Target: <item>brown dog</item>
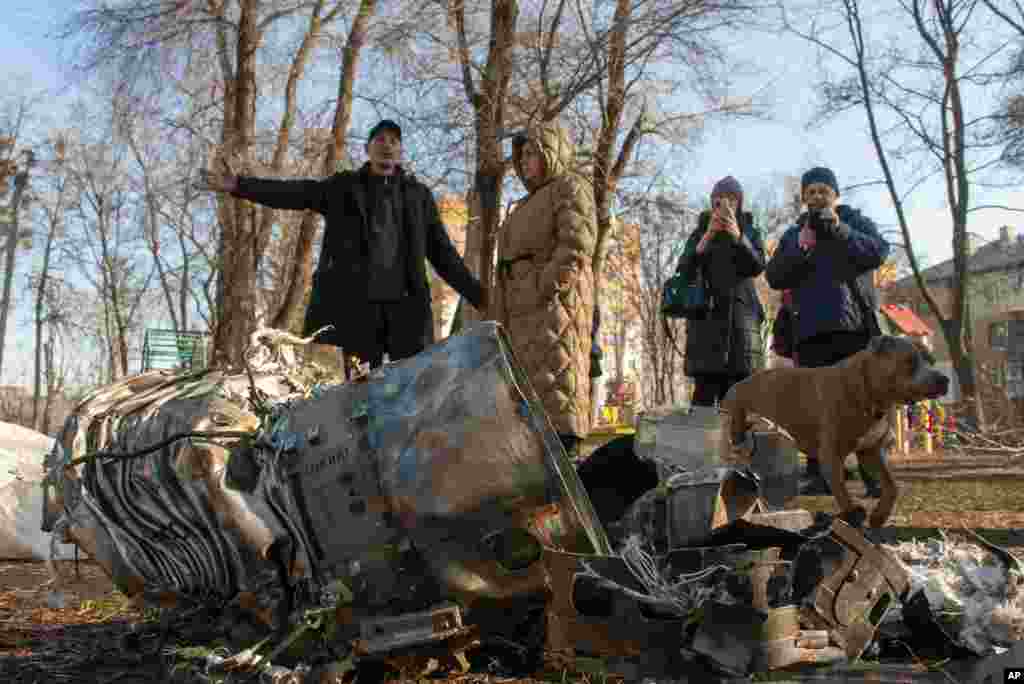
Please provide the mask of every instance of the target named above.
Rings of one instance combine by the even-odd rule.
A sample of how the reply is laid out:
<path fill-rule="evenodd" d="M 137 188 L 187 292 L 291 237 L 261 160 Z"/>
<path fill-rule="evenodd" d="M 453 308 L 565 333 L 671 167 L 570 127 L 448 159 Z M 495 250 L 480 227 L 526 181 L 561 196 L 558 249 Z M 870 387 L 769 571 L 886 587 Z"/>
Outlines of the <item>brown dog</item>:
<path fill-rule="evenodd" d="M 873 339 L 867 348 L 829 368 L 782 368 L 760 372 L 733 386 L 721 404 L 728 417 L 730 440 L 722 440 L 725 450 L 748 442 L 749 414 L 755 414 L 776 424 L 790 434 L 802 452 L 817 455 L 827 481 L 843 516 L 864 515 L 863 507 L 855 507 L 845 484 L 844 460 L 849 453 L 855 452 L 861 464 L 880 479 L 881 497 L 870 517 L 871 527 L 882 527 L 895 505 L 898 490 L 884 455 L 884 449 L 892 439 L 888 415 L 892 406 L 946 395 L 949 379 L 933 368 L 934 359 L 922 346 L 903 338 L 881 336 Z"/>

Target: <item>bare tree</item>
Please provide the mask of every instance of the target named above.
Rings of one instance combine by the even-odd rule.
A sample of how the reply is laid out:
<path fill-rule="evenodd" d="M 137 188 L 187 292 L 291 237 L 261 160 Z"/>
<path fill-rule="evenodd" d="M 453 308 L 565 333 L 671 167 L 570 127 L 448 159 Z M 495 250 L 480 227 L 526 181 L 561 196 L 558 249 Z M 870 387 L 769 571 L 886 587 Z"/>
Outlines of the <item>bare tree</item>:
<path fill-rule="evenodd" d="M 322 174 L 327 175 L 335 173 L 344 157 L 352 115 L 354 89 L 360 57 L 367 39 L 371 22 L 377 10 L 378 0 L 361 0 L 352 19 L 347 38 L 341 49 L 341 67 L 338 79 L 337 94 L 330 132 L 330 141 L 323 159 Z M 304 295 L 309 290 L 312 279 L 313 249 L 318 220 L 312 212 L 305 212 L 300 223 L 293 256 L 283 289 L 285 294 L 272 320 L 273 327 L 297 329 L 304 306 Z"/>
<path fill-rule="evenodd" d="M 606 261 L 609 266 L 609 272 L 602 286 L 598 299 L 602 306 L 601 325 L 604 339 L 609 341 L 611 363 L 605 365 L 606 371 L 611 370 L 610 376 L 613 386 L 618 387 L 626 380 L 626 351 L 636 340 L 637 334 L 642 331 L 636 323 L 642 319 L 641 301 L 644 295 L 640 267 L 642 249 L 641 242 L 641 226 L 631 221 L 625 222 L 610 233 L 606 253 Z"/>
<path fill-rule="evenodd" d="M 649 406 L 677 403 L 685 386 L 681 364 L 685 339 L 685 326 L 682 322 L 664 318 L 661 312 L 661 297 L 663 284 L 674 270 L 690 232 L 696 227 L 696 215 L 698 211 L 691 206 L 686 196 L 663 187 L 655 187 L 646 200 L 638 202 L 630 219 L 636 221 L 640 228 L 640 285 L 638 289 L 636 306 L 641 321 L 645 385 L 643 395 Z"/>
<path fill-rule="evenodd" d="M 592 7 L 560 0 L 543 0 L 521 6 L 502 2 L 478 3 L 472 13 L 464 0 L 449 4 L 449 23 L 454 35 L 447 50 L 459 58 L 459 79 L 470 106 L 473 141 L 473 173 L 467 253 L 485 288 L 491 287 L 494 241 L 508 160 L 501 152 L 501 138 L 533 121 L 549 121 L 564 115 L 576 130 L 583 173 L 590 175 L 597 213 L 598 247 L 594 256 L 595 274 L 600 277 L 605 240 L 612 223 L 612 205 L 620 180 L 629 172 L 637 146 L 644 136 L 654 134 L 676 143 L 711 114 L 747 112 L 749 103 L 719 97 L 714 88 L 723 81 L 716 69 L 727 62 L 716 42 L 723 30 L 755 8 L 756 2 L 729 0 L 723 2 L 642 0 L 617 0 L 613 6 Z M 668 103 L 682 93 L 701 96 L 704 106 L 697 112 L 675 112 Z M 672 63 L 674 79 L 655 66 Z M 482 15 L 489 19 L 489 32 L 479 28 Z M 447 37 L 438 35 L 437 42 L 446 44 Z"/>
<path fill-rule="evenodd" d="M 983 0 L 985 6 L 1009 28 L 1015 37 L 1017 46 L 1009 58 L 1005 84 L 1010 93 L 1001 103 L 1001 111 L 997 113 L 993 134 L 1003 146 L 1003 160 L 1016 168 L 1024 167 L 1024 96 L 1019 95 L 1021 84 L 1024 80 L 1024 4 L 1018 0 Z"/>
<path fill-rule="evenodd" d="M 206 329 L 211 329 L 215 322 L 213 318 L 216 310 L 217 230 L 204 211 L 203 194 L 195 188 L 194 178 L 203 155 L 201 143 L 196 137 L 190 137 L 173 147 L 177 155 L 173 163 L 176 174 L 159 195 L 162 199 L 158 206 L 161 222 L 172 232 L 176 246 L 177 264 L 169 263 L 167 268 L 176 276 L 178 321 L 181 330 L 190 329 L 190 319 L 194 315 L 205 324 Z M 166 244 L 161 238 L 159 258 L 166 256 Z"/>
<path fill-rule="evenodd" d="M 820 84 L 824 100 L 821 116 L 828 117 L 857 108 L 865 113 L 873 146 L 896 214 L 910 266 L 922 295 L 940 325 L 963 396 L 979 424 L 984 425 L 983 411 L 976 389 L 969 306 L 968 227 L 970 213 L 983 207 L 972 206 L 971 189 L 978 176 L 998 162 L 998 153 L 983 129 L 991 120 L 990 114 L 969 114 L 972 89 L 985 87 L 992 78 L 987 66 L 1004 47 L 984 42 L 986 24 L 979 19 L 981 0 L 898 0 L 886 19 L 906 22 L 898 43 L 882 47 L 870 38 L 866 18 L 867 4 L 859 0 L 839 0 L 827 3 L 826 19 L 839 17 L 841 35 L 828 31 L 820 17 L 800 28 L 787 21 L 790 30 L 815 45 L 850 72 L 848 77 Z M 952 305 L 949 312 L 942 310 L 923 280 L 904 206 L 910 194 L 929 179 L 941 178 L 953 227 Z M 899 166 L 912 164 L 916 177 L 902 180 Z"/>
<path fill-rule="evenodd" d="M 493 257 L 496 247 L 496 235 L 499 224 L 503 181 L 508 167 L 501 143 L 506 121 L 509 85 L 513 72 L 513 57 L 520 9 L 518 0 L 490 0 L 489 5 L 490 26 L 485 60 L 482 65 L 473 60 L 467 31 L 466 0 L 453 0 L 448 4 L 449 20 L 454 29 L 463 92 L 472 110 L 475 139 L 475 167 L 466 252 L 468 265 L 478 272 L 483 289 L 485 301 L 489 301 L 493 280 Z"/>
<path fill-rule="evenodd" d="M 35 155 L 31 147 L 25 145 L 28 122 L 34 102 L 38 96 L 32 95 L 12 96 L 0 105 L 0 197 L 11 194 L 5 206 L 0 207 L 0 234 L 4 239 L 3 248 L 4 274 L 0 304 L 0 370 L 2 370 L 9 314 L 12 307 L 12 289 L 18 248 L 31 240 L 32 230 L 23 226 L 21 221 L 22 211 L 29 198 L 30 177 L 33 169 Z M 13 193 L 8 189 L 8 182 L 13 186 Z"/>
<path fill-rule="evenodd" d="M 219 109 L 219 129 L 211 165 L 216 169 L 229 168 L 235 173 L 253 168 L 253 156 L 257 148 L 258 107 L 261 87 L 268 79 L 260 77 L 261 54 L 268 54 L 267 32 L 281 21 L 306 16 L 306 29 L 292 57 L 284 90 L 284 105 L 268 167 L 272 170 L 283 169 L 296 112 L 296 94 L 312 49 L 323 36 L 327 24 L 337 18 L 348 3 L 317 0 L 296 3 L 283 0 L 229 0 L 207 3 L 183 3 L 172 0 L 133 0 L 114 6 L 97 2 L 75 15 L 65 28 L 65 37 L 86 35 L 94 38 L 81 65 L 93 69 L 106 64 L 118 65 L 122 85 L 135 85 L 134 75 L 149 74 L 149 84 L 169 76 L 163 66 L 176 55 L 185 70 L 201 69 L 200 64 L 214 64 L 217 72 L 213 93 L 220 96 L 212 104 Z M 273 221 L 272 214 L 245 201 L 224 195 L 216 197 L 216 209 L 220 229 L 217 249 L 214 324 L 214 363 L 234 363 L 240 359 L 256 316 L 261 261 Z M 361 3 L 354 23 L 362 22 L 365 3 Z M 195 91 L 209 91 L 209 80 Z"/>
<path fill-rule="evenodd" d="M 47 301 L 53 299 L 51 272 L 55 246 L 64 229 L 65 214 L 69 204 L 73 202 L 70 185 L 63 169 L 66 141 L 63 135 L 58 134 L 49 151 L 52 161 L 45 194 L 40 191 L 39 213 L 45 232 L 40 269 L 35 275 L 34 331 L 35 335 L 32 411 L 32 425 L 38 431 L 47 433 L 52 399 L 50 395 L 54 381 L 52 331 L 49 340 L 44 341 L 44 332 L 48 323 L 53 326 L 59 313 L 47 306 Z M 44 374 L 47 380 L 46 406 L 41 406 Z"/>
<path fill-rule="evenodd" d="M 603 268 L 604 246 L 612 226 L 612 204 L 620 183 L 632 162 L 638 146 L 645 137 L 653 135 L 671 144 L 685 144 L 710 117 L 750 116 L 756 113 L 752 98 L 729 98 L 719 93 L 725 79 L 720 68 L 729 62 L 719 43 L 724 31 L 743 18 L 751 19 L 758 3 L 739 0 L 709 3 L 702 0 L 685 0 L 681 2 L 648 2 L 633 0 L 617 0 L 610 24 L 597 34 L 590 37 L 590 50 L 601 55 L 598 63 L 603 67 L 592 94 L 592 106 L 599 116 L 593 135 L 592 178 L 598 231 L 594 262 L 595 278 L 600 279 Z M 678 97 L 685 90 L 702 100 L 703 108 L 698 111 L 672 111 L 657 100 Z M 653 65 L 672 63 L 675 79 L 666 79 Z M 628 114 L 631 119 L 626 128 L 623 123 Z M 669 97 L 658 98 L 659 93 Z"/>
<path fill-rule="evenodd" d="M 80 105 L 77 114 L 80 121 L 95 124 L 80 133 L 83 137 L 68 141 L 65 167 L 76 201 L 69 209 L 66 224 L 73 233 L 63 244 L 64 256 L 77 266 L 79 274 L 94 288 L 100 308 L 97 330 L 107 352 L 106 377 L 109 382 L 127 374 L 132 336 L 139 322 L 139 311 L 155 271 L 152 267 L 147 269 L 141 258 L 142 238 L 136 204 L 126 178 L 129 152 L 116 133 L 117 104 L 115 100 L 91 122 L 89 110 Z"/>

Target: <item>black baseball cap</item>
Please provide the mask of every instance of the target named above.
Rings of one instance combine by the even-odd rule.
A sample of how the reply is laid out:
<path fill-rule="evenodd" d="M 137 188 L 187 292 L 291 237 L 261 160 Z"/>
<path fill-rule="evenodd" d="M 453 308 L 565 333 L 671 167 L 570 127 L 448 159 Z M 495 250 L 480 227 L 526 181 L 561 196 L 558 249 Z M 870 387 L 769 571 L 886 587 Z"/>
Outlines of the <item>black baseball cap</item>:
<path fill-rule="evenodd" d="M 393 132 L 401 142 L 402 134 L 401 128 L 395 121 L 388 119 L 384 119 L 379 122 L 371 129 L 367 141 L 368 145 L 378 133 L 387 130 Z"/>

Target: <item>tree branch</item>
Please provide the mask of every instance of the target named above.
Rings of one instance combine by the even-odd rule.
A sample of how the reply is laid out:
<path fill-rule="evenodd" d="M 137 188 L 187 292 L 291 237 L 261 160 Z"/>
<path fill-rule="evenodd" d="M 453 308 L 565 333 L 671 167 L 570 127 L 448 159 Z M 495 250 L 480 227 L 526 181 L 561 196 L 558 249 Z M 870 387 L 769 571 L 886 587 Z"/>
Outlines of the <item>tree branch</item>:
<path fill-rule="evenodd" d="M 627 163 L 632 156 L 637 145 L 645 132 L 646 110 L 646 103 L 645 103 L 626 136 L 611 170 L 609 181 L 610 184 L 617 184 L 621 178 Z"/>
<path fill-rule="evenodd" d="M 999 9 L 992 0 L 982 0 L 987 7 L 991 11 L 997 16 L 1002 19 L 1023 36 L 1024 36 L 1024 11 L 1019 2 L 1014 2 L 1022 16 L 1022 21 L 1019 22 L 1010 17 L 1009 14 Z"/>
<path fill-rule="evenodd" d="M 971 213 L 977 211 L 991 209 L 1013 212 L 1024 213 L 1024 208 L 1010 207 L 1010 206 L 994 204 L 987 204 L 985 205 L 978 205 L 968 209 L 967 213 Z"/>
<path fill-rule="evenodd" d="M 470 65 L 471 61 L 465 21 L 465 0 L 450 0 L 448 9 L 450 18 L 456 26 L 458 60 L 461 67 L 462 83 L 468 102 L 475 108 L 479 106 L 479 95 L 474 82 Z"/>

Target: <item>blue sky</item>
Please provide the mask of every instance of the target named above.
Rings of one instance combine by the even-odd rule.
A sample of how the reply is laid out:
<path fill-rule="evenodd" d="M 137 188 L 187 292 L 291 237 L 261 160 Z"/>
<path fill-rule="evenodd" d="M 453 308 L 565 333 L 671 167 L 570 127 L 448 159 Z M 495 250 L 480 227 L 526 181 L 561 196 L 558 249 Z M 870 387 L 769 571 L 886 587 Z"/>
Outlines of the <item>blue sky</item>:
<path fill-rule="evenodd" d="M 798 174 L 813 165 L 824 164 L 834 169 L 843 187 L 882 178 L 861 110 L 855 110 L 825 126 L 809 130 L 804 126 L 816 103 L 813 85 L 818 73 L 818 55 L 796 36 L 753 34 L 732 46 L 735 55 L 752 62 L 767 73 L 737 79 L 736 95 L 748 94 L 756 89 L 775 103 L 769 121 L 748 120 L 712 125 L 706 131 L 693 163 L 688 163 L 683 186 L 695 197 L 706 195 L 718 178 L 733 174 L 743 183 L 749 198 L 771 185 L 778 187 L 784 174 Z M 46 3 L 6 0 L 0 31 L 0 71 L 8 82 L 20 76 L 28 76 L 33 88 L 57 90 L 66 85 L 60 64 L 61 46 L 47 35 L 76 4 L 73 0 L 50 0 Z M 906 204 L 916 249 L 932 264 L 951 257 L 951 225 L 941 185 L 937 182 L 919 188 Z M 843 199 L 860 208 L 882 226 L 894 229 L 897 222 L 887 195 L 882 188 L 865 188 L 845 195 Z M 1024 214 L 989 210 L 972 214 L 969 230 L 987 239 L 996 238 L 1001 224 L 1020 225 Z M 1024 208 L 1024 191 L 1002 189 L 976 193 L 980 202 Z M 13 343 L 15 356 L 28 353 L 32 345 L 26 330 L 8 331 L 8 350 Z M 22 382 L 22 373 L 5 364 L 3 382 Z M 60 116 L 59 104 L 67 98 L 55 97 L 50 111 L 54 119 Z M 16 314 L 15 324 L 26 317 Z"/>

